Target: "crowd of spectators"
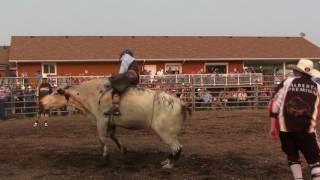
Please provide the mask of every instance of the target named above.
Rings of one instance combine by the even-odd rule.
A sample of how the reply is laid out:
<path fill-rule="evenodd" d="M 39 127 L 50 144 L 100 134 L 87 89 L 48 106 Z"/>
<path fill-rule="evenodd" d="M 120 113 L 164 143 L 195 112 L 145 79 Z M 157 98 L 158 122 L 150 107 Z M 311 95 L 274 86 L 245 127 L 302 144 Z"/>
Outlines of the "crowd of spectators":
<path fill-rule="evenodd" d="M 34 75 L 34 77 L 29 77 L 27 73 L 22 73 L 20 77 L 16 78 L 12 77 L 8 78 L 0 78 L 0 118 L 1 120 L 10 118 L 15 117 L 20 115 L 23 116 L 27 116 L 31 117 L 37 115 L 38 111 L 38 100 L 37 89 L 41 82 L 42 77 L 43 77 L 39 70 Z M 69 84 L 77 85 L 89 80 L 95 77 L 86 77 L 88 76 L 81 77 L 77 77 L 71 76 L 69 77 L 58 78 L 56 77 L 48 77 L 48 83 L 55 89 L 59 85 L 64 83 Z M 60 110 L 65 111 L 65 107 Z"/>
<path fill-rule="evenodd" d="M 267 106 L 267 104 L 271 97 L 272 91 L 270 87 L 264 87 L 260 89 L 250 89 L 242 88 L 225 90 L 227 89 L 220 90 L 214 89 L 199 88 L 194 91 L 193 92 L 191 87 L 185 87 L 181 89 L 172 90 L 166 91 L 169 93 L 174 94 L 182 100 L 191 104 L 193 104 L 194 100 L 195 109 L 198 110 L 221 109 L 237 108 L 252 107 L 263 107 Z"/>
<path fill-rule="evenodd" d="M 35 113 L 37 108 L 35 90 L 30 85 L 26 87 L 21 85 L 11 86 L 4 84 L 0 84 L 0 97 L 1 101 L 0 105 L 1 117 L 2 120 L 10 117 L 10 115 L 15 114 L 15 115 L 20 114 L 25 114 L 29 116 Z"/>

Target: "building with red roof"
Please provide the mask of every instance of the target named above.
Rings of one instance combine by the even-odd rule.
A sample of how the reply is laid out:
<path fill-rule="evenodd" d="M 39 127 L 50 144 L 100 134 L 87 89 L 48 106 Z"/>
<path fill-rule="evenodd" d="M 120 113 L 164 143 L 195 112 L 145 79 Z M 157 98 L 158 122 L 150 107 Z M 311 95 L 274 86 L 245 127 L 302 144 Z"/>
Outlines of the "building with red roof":
<path fill-rule="evenodd" d="M 265 68 L 266 73 L 271 74 L 276 70 L 284 70 L 287 64 L 295 63 L 301 58 L 308 58 L 316 61 L 320 61 L 320 48 L 303 37 L 245 37 L 223 36 L 13 36 L 11 42 L 11 46 L 6 48 L 0 48 L 0 61 L 7 61 L 16 67 L 17 74 L 26 73 L 32 75 L 39 69 L 43 74 L 56 75 L 104 75 L 118 72 L 119 60 L 119 55 L 122 50 L 127 48 L 133 51 L 138 62 L 141 70 L 146 69 L 153 72 L 153 73 L 163 68 L 166 72 L 169 68 L 177 72 L 187 74 L 197 72 L 202 69 L 206 73 L 211 73 L 214 71 L 221 73 L 230 73 L 233 69 L 237 69 L 242 73 L 246 67 L 251 67 L 256 68 L 262 64 Z"/>

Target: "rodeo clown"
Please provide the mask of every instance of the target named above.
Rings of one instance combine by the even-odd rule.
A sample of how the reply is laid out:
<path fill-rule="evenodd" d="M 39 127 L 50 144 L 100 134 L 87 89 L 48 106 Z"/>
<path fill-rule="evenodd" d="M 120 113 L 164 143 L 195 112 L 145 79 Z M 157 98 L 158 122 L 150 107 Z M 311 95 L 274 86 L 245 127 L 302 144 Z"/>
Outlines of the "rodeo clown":
<path fill-rule="evenodd" d="M 311 170 L 311 176 L 313 180 L 320 180 L 320 162 L 319 149 L 316 137 L 316 121 L 318 113 L 318 109 L 320 100 L 320 85 L 311 78 L 320 76 L 320 72 L 314 68 L 314 65 L 312 61 L 307 59 L 300 59 L 296 66 L 292 67 L 294 76 L 289 78 L 284 81 L 282 86 L 274 97 L 270 114 L 271 124 L 270 133 L 269 131 L 270 137 L 275 141 L 279 135 L 281 143 L 282 150 L 287 156 L 288 163 L 294 179 L 303 179 L 301 164 L 299 157 L 299 150 L 303 154 Z M 279 120 L 279 127 L 277 127 L 277 117 Z"/>
<path fill-rule="evenodd" d="M 33 126 L 36 127 L 38 126 L 39 122 L 39 120 L 43 120 L 44 122 L 44 126 L 46 126 L 47 128 L 48 124 L 47 119 L 48 119 L 50 115 L 50 111 L 49 110 L 45 110 L 40 102 L 43 97 L 52 93 L 52 86 L 49 84 L 46 73 L 42 77 L 41 82 L 37 88 L 37 90 L 36 94 L 38 98 L 38 102 L 39 108 L 37 117 L 36 121 L 35 121 Z"/>

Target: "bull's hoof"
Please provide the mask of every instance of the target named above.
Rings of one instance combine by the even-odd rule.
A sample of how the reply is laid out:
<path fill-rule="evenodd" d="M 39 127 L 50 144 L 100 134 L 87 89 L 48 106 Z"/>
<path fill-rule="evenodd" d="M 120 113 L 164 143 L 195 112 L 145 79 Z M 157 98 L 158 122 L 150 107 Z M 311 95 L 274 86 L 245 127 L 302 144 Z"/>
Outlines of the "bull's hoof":
<path fill-rule="evenodd" d="M 166 160 L 161 162 L 160 164 L 163 166 L 171 162 L 169 161 L 171 160 L 167 159 Z"/>
<path fill-rule="evenodd" d="M 175 166 L 174 165 L 173 163 L 168 163 L 164 165 L 163 164 L 162 168 L 167 169 L 171 169 Z"/>
<path fill-rule="evenodd" d="M 124 155 L 128 154 L 127 153 L 127 148 L 122 146 L 120 150 L 120 152 Z"/>
<path fill-rule="evenodd" d="M 119 112 L 105 112 L 104 115 L 107 116 L 119 116 L 122 114 Z"/>
<path fill-rule="evenodd" d="M 103 160 L 101 161 L 110 161 L 110 155 L 108 154 L 104 155 L 103 155 L 101 159 Z"/>
<path fill-rule="evenodd" d="M 101 160 L 97 162 L 96 166 L 103 167 L 111 166 L 112 165 L 112 161 L 110 160 Z"/>
<path fill-rule="evenodd" d="M 106 112 L 104 112 L 104 115 L 107 116 L 112 116 L 110 115 L 116 116 L 120 116 L 121 115 L 120 110 L 118 107 L 114 106 L 113 106 Z"/>

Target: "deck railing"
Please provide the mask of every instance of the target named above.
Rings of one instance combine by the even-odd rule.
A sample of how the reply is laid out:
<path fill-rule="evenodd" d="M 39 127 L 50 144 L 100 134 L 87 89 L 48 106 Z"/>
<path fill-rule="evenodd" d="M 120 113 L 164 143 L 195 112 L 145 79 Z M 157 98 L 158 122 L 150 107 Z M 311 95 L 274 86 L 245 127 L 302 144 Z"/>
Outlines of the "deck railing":
<path fill-rule="evenodd" d="M 141 75 L 140 78 L 140 84 L 158 83 L 158 82 L 174 84 L 179 83 L 184 83 L 198 85 L 207 85 L 220 86 L 239 85 L 237 86 L 244 85 L 248 85 L 263 84 L 263 74 L 259 73 L 254 73 L 242 74 L 238 73 L 240 74 L 185 74 L 163 75 Z"/>
<path fill-rule="evenodd" d="M 187 84 L 191 84 L 203 86 L 208 86 L 206 85 L 215 86 L 242 86 L 261 85 L 265 82 L 263 74 L 259 73 L 252 73 L 244 74 L 238 73 L 240 74 L 185 74 L 163 75 L 140 75 L 140 84 L 155 84 L 153 83 L 180 84 L 182 83 Z M 49 76 L 48 78 L 50 83 L 54 86 L 58 86 L 63 83 L 71 84 L 78 84 L 84 81 L 95 78 L 105 78 L 110 76 L 104 76 Z M 35 78 L 31 77 L 0 77 L 0 84 L 12 86 L 26 86 L 30 85 L 34 87 L 39 80 Z M 274 76 L 268 76 L 272 79 L 276 81 L 277 78 Z"/>

